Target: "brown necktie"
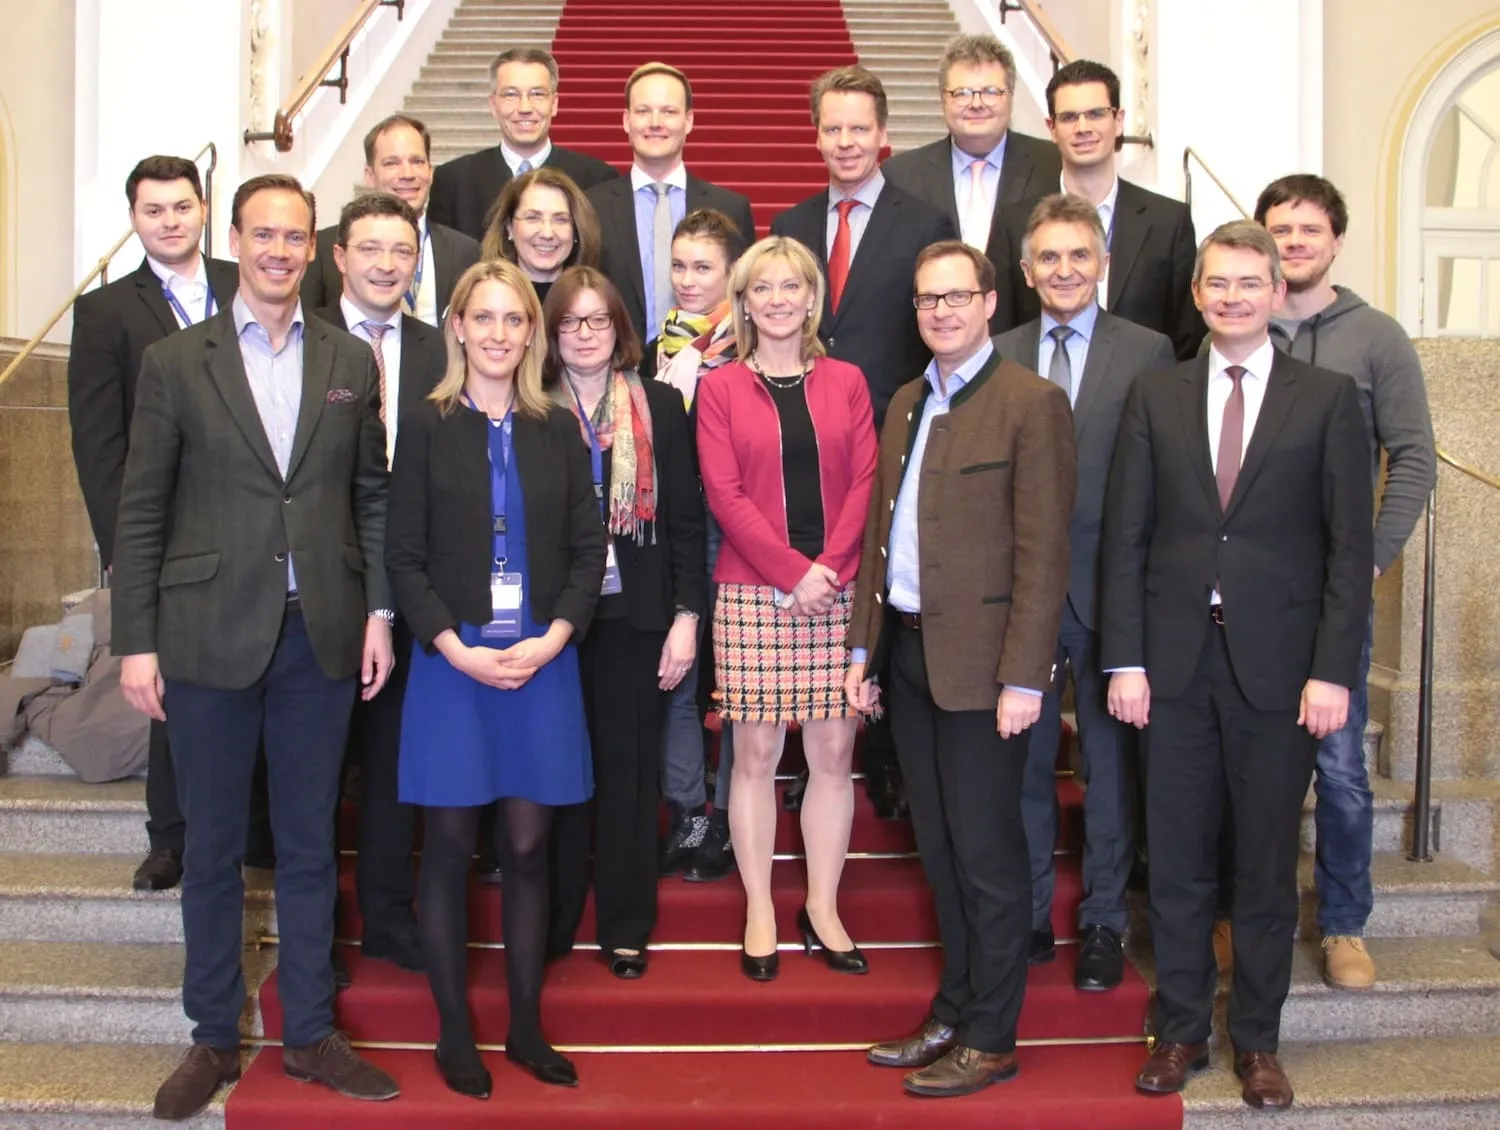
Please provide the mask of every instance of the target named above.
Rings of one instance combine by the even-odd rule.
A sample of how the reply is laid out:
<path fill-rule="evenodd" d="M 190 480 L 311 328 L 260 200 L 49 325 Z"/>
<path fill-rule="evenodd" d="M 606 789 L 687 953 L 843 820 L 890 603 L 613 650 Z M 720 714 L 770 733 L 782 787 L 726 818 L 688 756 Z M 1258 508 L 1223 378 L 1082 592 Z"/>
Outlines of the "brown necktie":
<path fill-rule="evenodd" d="M 368 335 L 378 371 L 380 404 L 379 413 L 382 422 L 386 422 L 387 380 L 386 365 L 382 347 L 383 338 L 391 327 L 388 323 L 365 321 L 360 324 Z"/>
<path fill-rule="evenodd" d="M 1222 372 L 1232 380 L 1233 387 L 1224 409 L 1215 470 L 1215 475 L 1222 509 L 1227 510 L 1241 465 L 1244 435 L 1245 405 L 1242 381 L 1246 371 L 1242 366 L 1229 366 Z"/>
<path fill-rule="evenodd" d="M 835 237 L 829 257 L 827 274 L 830 293 L 831 308 L 837 311 L 848 278 L 851 262 L 852 233 L 849 219 L 850 213 L 859 201 L 847 199 L 837 203 L 838 219 Z"/>

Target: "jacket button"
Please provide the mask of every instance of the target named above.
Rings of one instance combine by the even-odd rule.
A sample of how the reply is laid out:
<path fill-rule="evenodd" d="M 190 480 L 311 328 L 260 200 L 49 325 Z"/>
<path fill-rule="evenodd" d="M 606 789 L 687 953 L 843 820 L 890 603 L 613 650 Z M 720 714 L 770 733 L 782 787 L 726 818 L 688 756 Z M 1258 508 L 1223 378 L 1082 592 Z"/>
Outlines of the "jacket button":
<path fill-rule="evenodd" d="M 283 497 L 283 504 L 289 504 L 293 501 L 290 495 L 287 495 Z"/>
<path fill-rule="evenodd" d="M 285 552 L 277 552 L 274 556 L 274 560 L 279 563 L 284 562 L 286 558 Z"/>

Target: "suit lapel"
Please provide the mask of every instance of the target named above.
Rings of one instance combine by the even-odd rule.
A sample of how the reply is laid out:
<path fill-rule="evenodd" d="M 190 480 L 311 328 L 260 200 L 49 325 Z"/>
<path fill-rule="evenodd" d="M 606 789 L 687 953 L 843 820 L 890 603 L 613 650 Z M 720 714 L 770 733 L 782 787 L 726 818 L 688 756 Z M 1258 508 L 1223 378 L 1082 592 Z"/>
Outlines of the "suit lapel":
<path fill-rule="evenodd" d="M 248 381 L 236 336 L 232 312 L 227 310 L 214 318 L 206 340 L 206 364 L 210 378 L 229 411 L 230 416 L 252 450 L 271 476 L 281 482 L 281 476 Z"/>
<path fill-rule="evenodd" d="M 1110 242 L 1110 260 L 1107 307 L 1116 310 L 1150 232 L 1150 225 L 1144 200 L 1137 197 L 1135 187 L 1121 179 L 1117 195 Z"/>
<path fill-rule="evenodd" d="M 838 312 L 834 314 L 834 324 L 838 322 L 840 313 L 854 307 L 854 300 L 861 283 L 875 272 L 877 261 L 886 261 L 887 249 L 898 223 L 899 207 L 889 183 L 880 192 L 852 260 Z"/>
<path fill-rule="evenodd" d="M 443 377 L 442 371 L 433 372 L 437 357 L 446 357 L 445 345 L 438 331 L 411 316 L 403 316 L 401 323 L 401 353 L 398 414 L 404 415 L 416 407 Z M 433 338 L 438 339 L 434 348 Z"/>
<path fill-rule="evenodd" d="M 929 200 L 936 206 L 945 210 L 953 221 L 956 229 L 960 226 L 952 161 L 952 137 L 931 147 L 927 155 L 925 175 L 928 183 L 927 191 Z"/>
<path fill-rule="evenodd" d="M 231 307 L 238 287 L 238 267 L 236 263 L 207 259 L 207 274 L 210 288 L 214 296 L 214 308 L 216 312 L 227 310 Z"/>
<path fill-rule="evenodd" d="M 1183 376 L 1179 391 L 1180 413 L 1190 461 L 1204 491 L 1206 499 L 1215 514 L 1220 512 L 1218 490 L 1210 452 L 1207 413 L 1208 358 L 1204 356 L 1197 359 L 1191 369 Z"/>
<path fill-rule="evenodd" d="M 609 217 L 605 220 L 617 228 L 617 243 L 626 253 L 629 279 L 634 289 L 639 308 L 644 312 L 647 307 L 645 286 L 638 235 L 635 221 L 634 196 L 629 175 L 608 183 Z"/>
<path fill-rule="evenodd" d="M 331 379 L 336 346 L 329 335 L 327 324 L 321 324 L 315 319 L 304 318 L 302 393 L 297 423 L 286 478 L 290 483 L 309 447 L 325 406 Z"/>
<path fill-rule="evenodd" d="M 1089 412 L 1109 372 L 1115 343 L 1115 326 L 1109 317 L 1101 310 L 1096 317 L 1093 339 L 1089 342 L 1083 371 L 1074 409 L 1075 437 L 1081 433 Z"/>
<path fill-rule="evenodd" d="M 1008 138 L 1000 176 L 992 225 L 998 224 L 1001 208 L 1005 205 L 1021 199 L 1027 195 L 1032 169 L 1032 154 L 1029 148 L 1017 144 L 1016 136 L 1012 133 Z"/>
<path fill-rule="evenodd" d="M 134 278 L 139 296 L 165 335 L 176 332 L 180 327 L 172 310 L 164 295 L 161 281 L 151 268 L 149 261 L 143 258 L 141 265 L 135 273 Z"/>
<path fill-rule="evenodd" d="M 1260 410 L 1257 416 L 1226 513 L 1226 517 L 1233 513 L 1263 467 L 1271 449 L 1275 444 L 1300 391 L 1295 373 L 1285 365 L 1279 350 L 1273 360 Z"/>
<path fill-rule="evenodd" d="M 435 294 L 435 304 L 440 322 L 446 311 L 447 299 L 452 293 L 456 282 L 452 270 L 453 264 L 446 232 L 428 222 L 428 230 L 433 254 Z"/>

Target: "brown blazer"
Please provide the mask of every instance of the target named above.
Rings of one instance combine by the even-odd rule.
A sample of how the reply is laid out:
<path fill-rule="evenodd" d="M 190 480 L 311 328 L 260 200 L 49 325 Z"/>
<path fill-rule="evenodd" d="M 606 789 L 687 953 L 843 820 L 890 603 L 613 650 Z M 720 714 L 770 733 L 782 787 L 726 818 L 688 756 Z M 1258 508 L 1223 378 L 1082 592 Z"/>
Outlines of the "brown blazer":
<path fill-rule="evenodd" d="M 1057 636 L 1069 577 L 1069 523 L 1074 503 L 1076 462 L 1073 421 L 1067 396 L 1061 389 L 996 353 L 953 400 L 949 412 L 933 420 L 924 454 L 918 522 L 923 645 L 934 701 L 944 711 L 994 710 L 1003 684 L 1045 691 L 1052 685 Z M 895 614 L 886 606 L 888 550 L 894 506 L 930 387 L 924 378 L 905 384 L 893 398 L 884 424 L 848 644 L 870 651 L 867 671 L 879 671 Z"/>

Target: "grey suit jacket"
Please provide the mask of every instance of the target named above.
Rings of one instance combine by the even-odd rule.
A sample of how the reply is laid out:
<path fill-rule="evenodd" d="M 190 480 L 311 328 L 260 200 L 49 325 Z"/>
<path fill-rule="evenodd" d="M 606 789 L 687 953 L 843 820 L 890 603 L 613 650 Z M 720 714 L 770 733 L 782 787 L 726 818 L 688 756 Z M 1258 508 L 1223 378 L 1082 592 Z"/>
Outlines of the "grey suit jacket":
<path fill-rule="evenodd" d="M 308 632 L 320 667 L 330 679 L 347 679 L 359 671 L 367 614 L 392 606 L 383 561 L 387 479 L 384 429 L 378 416 L 378 380 L 372 352 L 363 342 L 310 315 L 305 316 L 302 395 L 287 476 L 280 473 L 253 398 L 236 337 L 232 308 L 151 346 L 144 355 L 121 496 L 113 579 L 113 645 L 118 655 L 157 652 L 163 677 L 221 689 L 241 689 L 254 683 L 267 668 L 279 638 L 287 596 L 287 554 L 291 555 Z"/>
<path fill-rule="evenodd" d="M 1143 373 L 1174 367 L 1176 361 L 1169 338 L 1100 309 L 1088 350 L 1073 412 L 1077 459 L 1077 489 L 1070 527 L 1070 572 L 1068 598 L 1079 621 L 1090 629 L 1096 628 L 1099 590 L 1100 545 L 1108 480 L 1119 422 L 1132 383 Z M 1034 372 L 1038 371 L 1041 319 L 1035 319 L 993 338 L 995 348 L 1002 358 L 1014 361 Z"/>

